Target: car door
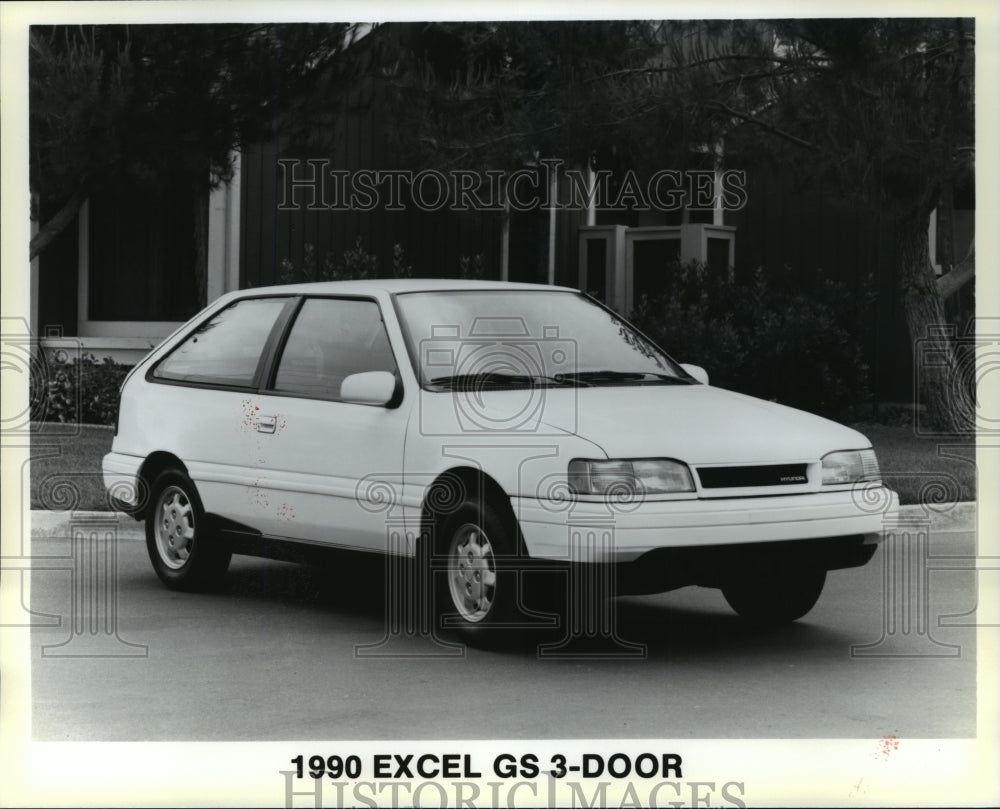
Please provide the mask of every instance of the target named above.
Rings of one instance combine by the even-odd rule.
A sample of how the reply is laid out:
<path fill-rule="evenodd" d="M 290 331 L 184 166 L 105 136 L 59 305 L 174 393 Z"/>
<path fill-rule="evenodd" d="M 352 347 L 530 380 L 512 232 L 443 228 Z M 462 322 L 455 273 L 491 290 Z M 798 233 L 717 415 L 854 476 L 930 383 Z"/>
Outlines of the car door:
<path fill-rule="evenodd" d="M 279 352 L 267 387 L 253 404 L 261 427 L 257 471 L 252 482 L 256 510 L 253 523 L 272 536 L 379 551 L 388 549 L 390 502 L 398 497 L 402 479 L 403 448 L 411 396 L 384 407 L 340 401 L 341 383 L 351 374 L 383 370 L 398 376 L 398 369 L 378 304 L 374 299 L 312 296 L 303 299 Z"/>
<path fill-rule="evenodd" d="M 131 432 L 144 435 L 148 445 L 140 453 L 166 452 L 179 458 L 199 490 L 206 511 L 258 528 L 251 520 L 257 511 L 253 504 L 253 491 L 247 487 L 258 465 L 259 443 L 253 408 L 263 377 L 268 351 L 289 317 L 297 299 L 288 295 L 239 299 L 204 320 L 151 368 L 137 408 Z"/>

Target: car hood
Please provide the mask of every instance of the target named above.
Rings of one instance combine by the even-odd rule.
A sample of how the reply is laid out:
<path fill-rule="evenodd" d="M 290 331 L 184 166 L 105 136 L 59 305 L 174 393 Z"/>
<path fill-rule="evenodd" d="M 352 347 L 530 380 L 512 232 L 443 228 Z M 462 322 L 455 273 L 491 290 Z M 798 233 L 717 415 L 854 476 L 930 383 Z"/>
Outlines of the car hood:
<path fill-rule="evenodd" d="M 573 433 L 597 445 L 611 458 L 670 457 L 692 464 L 814 462 L 830 451 L 870 447 L 870 442 L 862 434 L 829 420 L 796 409 L 718 388 L 699 384 L 536 389 L 534 425 L 521 419 L 519 432 Z M 479 391 L 474 402 L 484 423 L 492 423 L 503 433 L 505 424 L 513 424 L 512 415 L 526 413 L 529 402 L 524 391 Z"/>

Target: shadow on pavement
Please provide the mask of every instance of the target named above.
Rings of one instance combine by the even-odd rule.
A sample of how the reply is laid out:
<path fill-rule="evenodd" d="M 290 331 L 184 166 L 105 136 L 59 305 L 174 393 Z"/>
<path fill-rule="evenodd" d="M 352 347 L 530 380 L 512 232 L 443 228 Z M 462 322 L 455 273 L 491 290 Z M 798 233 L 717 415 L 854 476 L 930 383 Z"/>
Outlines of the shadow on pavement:
<path fill-rule="evenodd" d="M 730 613 L 674 603 L 693 587 L 673 593 L 615 599 L 616 633 L 623 646 L 643 645 L 644 653 L 623 656 L 652 660 L 677 660 L 689 654 L 706 663 L 717 657 L 731 663 L 734 654 L 754 657 L 779 651 L 826 656 L 834 649 L 839 657 L 850 642 L 848 635 L 810 621 L 809 616 L 787 626 L 769 627 L 755 626 Z M 384 559 L 371 553 L 337 552 L 323 565 L 297 565 L 235 556 L 224 589 L 214 597 L 238 598 L 262 604 L 273 602 L 327 613 L 339 620 L 367 625 L 384 623 L 387 600 Z M 555 645 L 567 635 L 561 627 L 512 632 L 511 642 L 500 645 L 504 653 L 534 658 L 539 644 Z M 592 656 L 596 663 L 602 655 L 614 658 L 614 644 L 603 637 L 574 637 L 570 659 Z M 454 641 L 456 637 L 445 629 L 441 638 Z M 469 643 L 471 650 L 477 646 L 473 638 Z M 489 645 L 479 651 L 489 652 Z"/>

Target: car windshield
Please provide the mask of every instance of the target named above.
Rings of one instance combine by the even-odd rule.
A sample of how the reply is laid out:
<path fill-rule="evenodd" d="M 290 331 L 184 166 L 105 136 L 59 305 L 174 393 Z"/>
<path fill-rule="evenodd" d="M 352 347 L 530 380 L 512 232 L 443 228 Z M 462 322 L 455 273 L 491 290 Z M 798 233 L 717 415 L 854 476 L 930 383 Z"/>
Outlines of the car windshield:
<path fill-rule="evenodd" d="M 402 325 L 423 386 L 440 390 L 483 387 L 652 385 L 689 384 L 692 379 L 670 358 L 615 314 L 575 292 L 555 290 L 465 290 L 461 291 L 404 293 L 395 296 Z"/>

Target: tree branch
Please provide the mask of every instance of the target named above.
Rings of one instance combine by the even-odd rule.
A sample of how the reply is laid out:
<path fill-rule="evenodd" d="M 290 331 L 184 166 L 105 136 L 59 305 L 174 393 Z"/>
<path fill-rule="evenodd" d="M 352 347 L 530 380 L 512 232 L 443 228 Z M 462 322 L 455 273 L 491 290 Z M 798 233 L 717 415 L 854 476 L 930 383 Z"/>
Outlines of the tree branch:
<path fill-rule="evenodd" d="M 478 142 L 462 143 L 453 141 L 439 144 L 435 138 L 423 137 L 419 139 L 434 150 L 446 150 L 459 153 L 458 156 L 443 165 L 451 165 L 456 163 L 469 153 L 474 153 L 511 139 L 535 137 L 558 129 L 561 125 L 557 123 L 535 130 L 510 132 Z"/>
<path fill-rule="evenodd" d="M 973 240 L 964 259 L 951 271 L 937 279 L 936 285 L 942 300 L 949 298 L 967 284 L 975 276 L 975 244 Z"/>
<path fill-rule="evenodd" d="M 808 141 L 802 139 L 752 115 L 738 111 L 721 102 L 714 101 L 707 103 L 707 107 L 725 112 L 745 122 L 750 123 L 796 145 L 817 152 L 820 148 Z"/>
<path fill-rule="evenodd" d="M 51 243 L 72 221 L 88 197 L 89 191 L 85 185 L 81 185 L 59 211 L 44 224 L 30 241 L 30 259 L 32 260 L 47 248 Z"/>
<path fill-rule="evenodd" d="M 704 66 L 724 62 L 751 61 L 778 64 L 787 68 L 814 69 L 825 64 L 828 60 L 821 57 L 802 57 L 791 59 L 769 54 L 739 54 L 735 53 L 706 58 L 676 65 L 670 65 L 648 66 L 618 70 L 599 75 L 589 81 L 596 81 L 630 75 L 648 75 L 664 73 L 676 73 L 694 69 Z"/>

